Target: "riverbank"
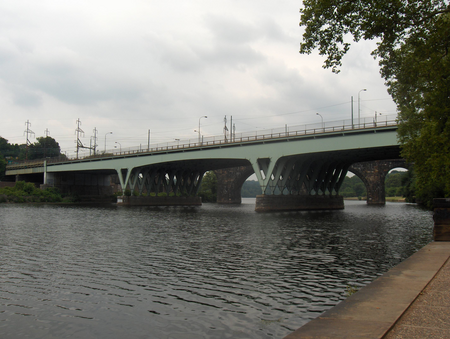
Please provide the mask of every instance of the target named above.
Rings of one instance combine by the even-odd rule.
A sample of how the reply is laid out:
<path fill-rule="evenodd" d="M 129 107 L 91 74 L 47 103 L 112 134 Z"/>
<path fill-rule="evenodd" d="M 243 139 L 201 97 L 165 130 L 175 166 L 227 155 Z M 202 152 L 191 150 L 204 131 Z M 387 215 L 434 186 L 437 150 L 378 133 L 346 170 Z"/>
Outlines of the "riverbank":
<path fill-rule="evenodd" d="M 285 337 L 285 339 L 316 338 L 366 338 L 371 339 L 390 338 L 447 338 L 450 330 L 450 292 L 448 288 L 450 281 L 450 242 L 432 242 L 347 299 Z"/>

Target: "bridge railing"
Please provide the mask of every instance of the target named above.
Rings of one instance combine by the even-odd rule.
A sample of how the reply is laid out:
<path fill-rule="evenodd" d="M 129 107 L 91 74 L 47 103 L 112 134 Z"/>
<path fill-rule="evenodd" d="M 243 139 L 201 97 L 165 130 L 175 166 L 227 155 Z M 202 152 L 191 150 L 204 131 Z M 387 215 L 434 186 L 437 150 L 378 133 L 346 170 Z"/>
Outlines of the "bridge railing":
<path fill-rule="evenodd" d="M 378 127 L 388 127 L 397 125 L 396 115 L 383 115 L 381 119 L 375 120 L 375 118 L 361 118 L 359 122 L 348 120 L 342 120 L 311 124 L 288 126 L 277 128 L 248 132 L 244 132 L 225 137 L 224 135 L 218 136 L 202 137 L 199 143 L 199 139 L 179 140 L 153 145 L 149 148 L 133 147 L 110 150 L 93 155 L 70 159 L 64 156 L 59 158 L 46 159 L 48 164 L 55 163 L 76 161 L 83 159 L 90 159 L 94 160 L 99 158 L 127 156 L 135 154 L 183 150 L 195 148 L 204 148 L 228 144 L 252 142 L 275 139 L 314 135 L 347 131 L 362 130 L 372 129 Z M 45 160 L 34 160 L 32 161 L 8 164 L 6 169 L 43 166 Z"/>

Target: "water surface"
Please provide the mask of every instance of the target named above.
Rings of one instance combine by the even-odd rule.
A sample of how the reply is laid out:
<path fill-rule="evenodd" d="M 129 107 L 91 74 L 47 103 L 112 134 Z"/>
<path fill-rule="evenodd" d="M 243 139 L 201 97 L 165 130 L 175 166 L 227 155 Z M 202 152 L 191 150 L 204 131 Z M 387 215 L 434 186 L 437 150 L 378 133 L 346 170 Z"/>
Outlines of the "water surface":
<path fill-rule="evenodd" d="M 237 206 L 206 204 L 197 208 L 165 208 L 104 206 L 0 205 L 0 338 L 268 338 L 281 338 L 344 299 L 347 285 L 364 286 L 431 241 L 433 224 L 431 213 L 405 203 L 388 203 L 383 207 L 371 207 L 362 202 L 346 201 L 344 211 L 257 214 L 254 210 L 254 199 L 244 199 L 244 204 Z"/>

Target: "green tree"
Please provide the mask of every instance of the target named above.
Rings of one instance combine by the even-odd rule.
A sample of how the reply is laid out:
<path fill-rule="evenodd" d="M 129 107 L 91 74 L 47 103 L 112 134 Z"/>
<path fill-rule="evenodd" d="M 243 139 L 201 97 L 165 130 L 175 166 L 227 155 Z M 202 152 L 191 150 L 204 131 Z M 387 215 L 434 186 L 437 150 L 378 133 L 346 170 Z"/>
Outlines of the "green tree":
<path fill-rule="evenodd" d="M 59 144 L 56 140 L 52 138 L 47 136 L 48 137 L 38 137 L 36 142 L 30 145 L 28 151 L 28 159 L 32 160 L 33 159 L 41 159 L 54 157 L 58 157 L 60 154 L 60 148 Z"/>
<path fill-rule="evenodd" d="M 320 55 L 326 56 L 324 67 L 338 74 L 342 59 L 351 46 L 350 38 L 356 41 L 378 39 L 377 47 L 371 54 L 379 58 L 381 74 L 385 80 L 390 94 L 397 105 L 399 113 L 399 138 L 402 148 L 402 156 L 415 164 L 416 182 L 416 193 L 429 207 L 433 197 L 450 197 L 450 160 L 449 156 L 450 140 L 450 59 L 449 55 L 450 39 L 449 1 L 438 0 L 383 1 L 377 0 L 360 1 L 346 0 L 340 1 L 318 0 L 304 0 L 300 24 L 306 27 L 300 47 L 300 53 L 308 54 L 318 47 Z"/>
<path fill-rule="evenodd" d="M 4 159 L 2 154 L 0 152 L 0 181 L 4 176 L 6 168 L 6 160 Z"/>
<path fill-rule="evenodd" d="M 3 156 L 8 158 L 10 157 L 15 158 L 19 157 L 21 146 L 22 145 L 14 144 L 9 144 L 7 139 L 0 137 L 0 153 L 4 155 Z M 24 144 L 23 147 L 25 146 Z"/>
<path fill-rule="evenodd" d="M 241 193 L 242 198 L 243 197 L 255 197 L 262 194 L 261 188 L 258 181 L 252 180 L 246 180 L 242 186 Z"/>
<path fill-rule="evenodd" d="M 213 171 L 210 171 L 206 172 L 202 180 L 202 181 L 198 195 L 201 197 L 203 202 L 216 202 L 217 200 L 217 178 L 214 172 Z"/>
<path fill-rule="evenodd" d="M 402 186 L 404 187 L 403 194 L 404 197 L 407 202 L 415 203 L 416 201 L 416 178 L 414 168 L 412 165 L 407 172 L 406 171 L 404 175 L 402 178 Z"/>

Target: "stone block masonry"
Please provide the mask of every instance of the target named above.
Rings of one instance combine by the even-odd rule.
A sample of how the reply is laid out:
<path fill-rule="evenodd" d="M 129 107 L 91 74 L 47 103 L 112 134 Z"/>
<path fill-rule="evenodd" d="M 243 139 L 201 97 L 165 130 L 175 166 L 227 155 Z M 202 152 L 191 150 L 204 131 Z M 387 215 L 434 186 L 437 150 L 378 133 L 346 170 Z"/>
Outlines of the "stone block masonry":
<path fill-rule="evenodd" d="M 434 222 L 434 228 L 433 232 L 435 241 L 450 241 L 450 199 L 434 199 L 434 205 L 435 207 L 433 216 Z"/>

